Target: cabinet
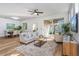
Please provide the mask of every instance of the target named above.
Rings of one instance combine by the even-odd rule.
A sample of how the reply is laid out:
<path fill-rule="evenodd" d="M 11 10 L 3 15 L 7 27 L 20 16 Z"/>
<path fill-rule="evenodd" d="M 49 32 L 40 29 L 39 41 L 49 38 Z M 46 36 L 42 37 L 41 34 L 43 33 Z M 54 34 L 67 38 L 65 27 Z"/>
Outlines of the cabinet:
<path fill-rule="evenodd" d="M 71 43 L 70 48 L 71 46 L 70 52 L 71 56 L 77 56 L 78 55 L 77 52 L 77 44 L 73 43 Z"/>
<path fill-rule="evenodd" d="M 63 43 L 63 55 L 65 55 L 69 56 L 70 54 L 70 43 Z"/>
<path fill-rule="evenodd" d="M 63 55 L 72 56 L 77 56 L 78 54 L 78 44 L 73 42 L 64 42 L 63 45 Z"/>

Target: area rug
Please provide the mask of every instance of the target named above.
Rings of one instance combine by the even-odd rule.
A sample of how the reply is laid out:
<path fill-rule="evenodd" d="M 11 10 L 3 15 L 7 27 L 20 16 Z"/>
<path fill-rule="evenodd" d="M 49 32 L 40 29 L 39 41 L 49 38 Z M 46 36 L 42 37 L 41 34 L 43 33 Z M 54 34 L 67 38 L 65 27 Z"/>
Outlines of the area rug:
<path fill-rule="evenodd" d="M 16 48 L 16 50 L 20 52 L 26 56 L 53 56 L 53 55 L 55 48 L 57 45 L 54 41 L 50 41 L 46 42 L 43 46 L 39 47 L 38 47 L 33 44 L 36 42 L 33 42 L 27 45 L 23 45 Z"/>

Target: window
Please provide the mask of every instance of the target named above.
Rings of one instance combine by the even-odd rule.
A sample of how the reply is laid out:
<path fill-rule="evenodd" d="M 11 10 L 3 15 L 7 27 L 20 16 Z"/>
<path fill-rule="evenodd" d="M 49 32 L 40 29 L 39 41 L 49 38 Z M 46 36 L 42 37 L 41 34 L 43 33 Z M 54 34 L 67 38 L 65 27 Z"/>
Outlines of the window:
<path fill-rule="evenodd" d="M 7 23 L 6 26 L 7 26 L 7 30 L 13 30 L 15 28 L 15 24 L 9 23 Z"/>

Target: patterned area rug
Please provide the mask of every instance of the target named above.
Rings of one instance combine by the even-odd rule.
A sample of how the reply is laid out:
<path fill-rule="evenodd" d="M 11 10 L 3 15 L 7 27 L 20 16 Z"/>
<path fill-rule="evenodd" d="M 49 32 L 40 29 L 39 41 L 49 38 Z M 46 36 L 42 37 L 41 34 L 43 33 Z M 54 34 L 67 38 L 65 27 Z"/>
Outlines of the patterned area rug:
<path fill-rule="evenodd" d="M 33 44 L 36 42 L 33 42 L 27 45 L 23 45 L 16 48 L 16 50 L 20 52 L 26 56 L 53 56 L 53 55 L 55 48 L 57 45 L 54 41 L 50 41 L 46 42 L 43 46 L 39 47 L 38 47 Z"/>

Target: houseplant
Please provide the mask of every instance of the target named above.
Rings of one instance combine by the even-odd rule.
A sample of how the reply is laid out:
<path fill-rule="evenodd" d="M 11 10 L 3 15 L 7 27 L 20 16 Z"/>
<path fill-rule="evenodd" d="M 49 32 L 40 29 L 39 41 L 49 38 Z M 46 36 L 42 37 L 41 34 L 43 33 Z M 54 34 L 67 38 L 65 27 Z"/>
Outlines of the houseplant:
<path fill-rule="evenodd" d="M 18 26 L 14 29 L 17 30 L 21 30 L 23 28 L 20 26 Z"/>
<path fill-rule="evenodd" d="M 66 23 L 62 25 L 63 33 L 63 34 L 67 34 L 70 33 L 70 23 Z"/>
<path fill-rule="evenodd" d="M 72 36 L 73 36 L 70 31 L 70 27 L 71 29 L 70 24 L 71 23 L 64 23 L 62 26 L 63 31 L 62 34 L 67 37 L 69 37 L 69 40 L 72 40 Z"/>
<path fill-rule="evenodd" d="M 22 26 L 17 26 L 17 27 L 13 29 L 21 32 L 22 32 Z"/>

